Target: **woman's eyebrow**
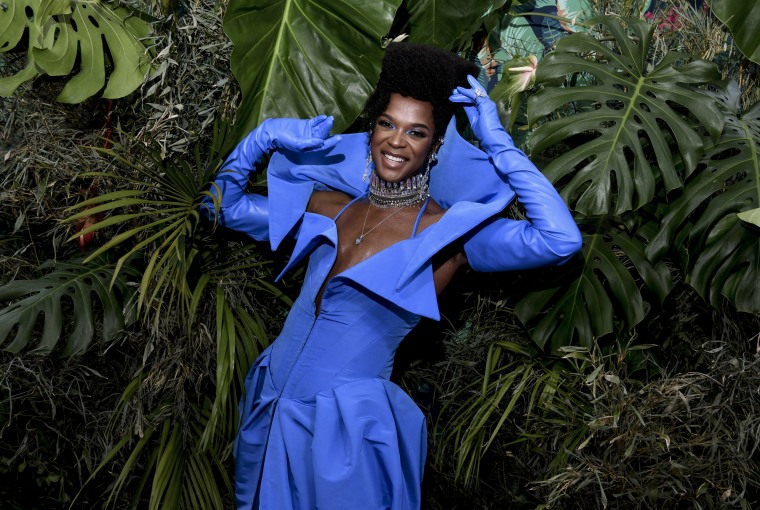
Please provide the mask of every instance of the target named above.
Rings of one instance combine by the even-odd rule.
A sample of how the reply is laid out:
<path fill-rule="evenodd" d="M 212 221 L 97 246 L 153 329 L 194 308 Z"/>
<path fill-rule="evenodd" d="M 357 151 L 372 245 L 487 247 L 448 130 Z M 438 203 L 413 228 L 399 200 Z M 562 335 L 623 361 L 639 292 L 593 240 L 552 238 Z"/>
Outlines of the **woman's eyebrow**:
<path fill-rule="evenodd" d="M 429 131 L 432 129 L 426 124 L 422 123 L 415 123 L 410 126 L 416 128 L 423 128 Z M 395 119 L 390 115 L 386 113 L 382 113 L 379 117 L 384 117 L 391 121 L 392 122 L 397 123 Z"/>

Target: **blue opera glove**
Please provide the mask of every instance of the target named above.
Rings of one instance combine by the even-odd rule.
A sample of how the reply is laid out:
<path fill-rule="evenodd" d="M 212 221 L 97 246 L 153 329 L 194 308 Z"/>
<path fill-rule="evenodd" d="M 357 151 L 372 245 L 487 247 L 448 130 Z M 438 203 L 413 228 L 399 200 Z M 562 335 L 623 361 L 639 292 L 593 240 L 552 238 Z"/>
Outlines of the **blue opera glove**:
<path fill-rule="evenodd" d="M 465 250 L 469 264 L 478 271 L 497 271 L 533 268 L 546 265 L 563 263 L 581 248 L 582 240 L 579 230 L 564 202 L 552 185 L 523 152 L 516 148 L 511 138 L 500 122 L 496 105 L 475 78 L 468 76 L 471 88 L 457 87 L 449 98 L 452 102 L 463 103 L 473 131 L 501 177 L 516 193 L 519 201 L 524 205 L 528 219 L 522 221 L 499 218 L 493 218 L 485 223 L 465 243 Z"/>
<path fill-rule="evenodd" d="M 203 200 L 202 210 L 209 217 L 214 217 L 214 198 L 218 197 L 220 206 L 217 218 L 220 224 L 245 233 L 257 240 L 267 240 L 269 235 L 268 214 L 268 198 L 260 195 L 244 193 L 249 175 L 261 159 L 272 150 L 303 151 L 328 149 L 341 140 L 340 136 L 328 137 L 334 121 L 332 116 L 320 115 L 311 119 L 268 119 L 263 122 L 240 142 L 228 157 L 209 191 L 210 195 Z"/>

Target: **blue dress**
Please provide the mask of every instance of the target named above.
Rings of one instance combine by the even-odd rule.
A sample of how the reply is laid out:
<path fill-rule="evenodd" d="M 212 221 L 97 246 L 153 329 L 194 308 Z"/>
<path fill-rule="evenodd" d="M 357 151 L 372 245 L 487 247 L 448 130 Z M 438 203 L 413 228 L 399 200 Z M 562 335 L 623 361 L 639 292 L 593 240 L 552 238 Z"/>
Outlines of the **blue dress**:
<path fill-rule="evenodd" d="M 490 157 L 461 139 L 451 124 L 431 177 L 431 195 L 447 211 L 438 222 L 393 245 L 332 277 L 325 288 L 317 315 L 315 300 L 335 261 L 339 236 L 334 219 L 305 211 L 311 193 L 315 190 L 339 190 L 356 199 L 366 195 L 368 185 L 361 180 L 367 152 L 366 134 L 349 135 L 328 151 L 274 154 L 268 168 L 268 198 L 242 193 L 244 184 L 240 179 L 256 162 L 247 161 L 242 151 L 233 152 L 224 167 L 239 175 L 220 175 L 218 181 L 227 187 L 222 196 L 219 222 L 262 240 L 269 239 L 274 250 L 286 236 L 296 238 L 295 249 L 283 273 L 308 256 L 309 260 L 301 292 L 290 311 L 281 334 L 256 360 L 247 376 L 239 433 L 235 445 L 236 467 L 235 491 L 237 507 L 279 510 L 337 509 L 419 509 L 421 501 L 420 488 L 426 452 L 426 419 L 410 397 L 389 380 L 396 347 L 423 316 L 439 320 L 431 257 L 457 239 L 462 242 L 470 265 L 477 270 L 492 271 L 531 267 L 564 261 L 580 247 L 580 236 L 564 204 L 552 187 L 518 149 L 509 155 L 508 169 L 498 169 Z M 505 220 L 496 216 L 514 197 L 516 190 L 532 221 Z"/>

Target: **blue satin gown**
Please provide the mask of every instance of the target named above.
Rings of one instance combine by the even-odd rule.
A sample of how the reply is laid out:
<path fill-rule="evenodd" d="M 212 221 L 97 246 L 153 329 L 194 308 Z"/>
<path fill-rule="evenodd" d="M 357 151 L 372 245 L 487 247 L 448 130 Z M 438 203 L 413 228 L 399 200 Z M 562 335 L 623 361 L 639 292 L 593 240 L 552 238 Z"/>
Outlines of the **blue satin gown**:
<path fill-rule="evenodd" d="M 389 381 L 396 347 L 423 316 L 439 320 L 431 259 L 438 251 L 458 239 L 463 243 L 469 264 L 477 270 L 492 271 L 524 268 L 565 261 L 580 247 L 580 236 L 559 195 L 517 148 L 502 165 L 460 138 L 451 124 L 431 177 L 431 195 L 447 211 L 437 223 L 379 252 L 330 279 L 325 288 L 317 316 L 315 299 L 336 258 L 338 235 L 335 220 L 305 211 L 313 190 L 339 190 L 354 198 L 366 195 L 368 185 L 361 180 L 367 152 L 366 134 L 349 135 L 328 151 L 274 154 L 268 168 L 268 198 L 242 193 L 242 179 L 254 164 L 234 151 L 224 166 L 235 175 L 221 173 L 218 181 L 225 186 L 218 221 L 260 240 L 269 239 L 274 250 L 285 237 L 296 237 L 295 249 L 283 273 L 308 256 L 309 260 L 303 286 L 276 341 L 255 361 L 246 379 L 246 392 L 241 409 L 240 431 L 235 445 L 236 467 L 235 494 L 238 509 L 297 510 L 321 509 L 336 510 L 415 510 L 421 505 L 420 487 L 426 452 L 426 426 L 424 416 L 408 395 Z M 495 217 L 515 196 L 516 190 L 532 221 L 516 221 Z"/>

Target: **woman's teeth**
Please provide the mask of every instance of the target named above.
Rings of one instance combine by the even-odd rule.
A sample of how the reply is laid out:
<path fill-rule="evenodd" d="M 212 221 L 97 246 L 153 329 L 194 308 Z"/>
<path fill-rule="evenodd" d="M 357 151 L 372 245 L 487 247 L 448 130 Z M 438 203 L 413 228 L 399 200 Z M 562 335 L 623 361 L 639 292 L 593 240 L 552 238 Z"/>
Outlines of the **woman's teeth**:
<path fill-rule="evenodd" d="M 401 163 L 405 161 L 405 159 L 403 158 L 387 154 L 383 154 L 384 157 L 390 161 L 396 163 Z"/>

